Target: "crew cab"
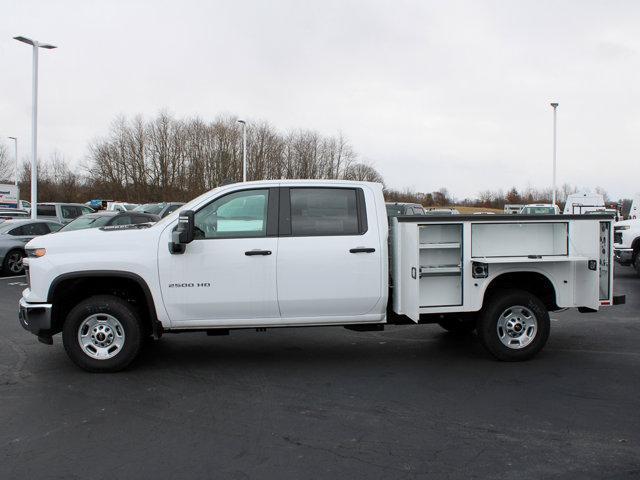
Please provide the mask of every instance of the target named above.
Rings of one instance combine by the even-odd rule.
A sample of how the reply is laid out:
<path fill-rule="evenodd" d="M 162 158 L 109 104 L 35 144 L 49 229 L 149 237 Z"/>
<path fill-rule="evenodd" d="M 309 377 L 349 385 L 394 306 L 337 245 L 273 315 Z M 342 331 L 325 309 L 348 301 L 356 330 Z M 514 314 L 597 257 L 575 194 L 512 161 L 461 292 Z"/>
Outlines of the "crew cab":
<path fill-rule="evenodd" d="M 174 332 L 203 331 L 210 335 L 228 334 L 232 329 L 313 326 L 342 326 L 357 331 L 383 330 L 387 324 L 438 324 L 454 333 L 476 331 L 484 347 L 499 360 L 528 360 L 543 348 L 550 331 L 549 311 L 575 306 L 586 312 L 624 301 L 623 297 L 613 297 L 612 248 L 612 219 L 609 215 L 493 216 L 457 215 L 392 217 L 390 229 L 381 184 L 364 182 L 308 180 L 274 180 L 225 185 L 204 194 L 154 225 L 72 231 L 35 239 L 28 244 L 28 285 L 20 299 L 19 318 L 22 326 L 48 345 L 59 331 L 67 354 L 79 367 L 96 372 L 116 371 L 126 367 L 136 358 L 145 338 Z"/>

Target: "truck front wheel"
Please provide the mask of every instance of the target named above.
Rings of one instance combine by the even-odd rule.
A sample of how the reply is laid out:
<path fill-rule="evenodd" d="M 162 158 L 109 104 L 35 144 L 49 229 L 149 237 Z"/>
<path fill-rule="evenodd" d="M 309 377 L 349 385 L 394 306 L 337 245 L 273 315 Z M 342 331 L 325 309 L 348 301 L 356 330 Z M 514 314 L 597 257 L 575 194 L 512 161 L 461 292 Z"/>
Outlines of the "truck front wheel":
<path fill-rule="evenodd" d="M 143 339 L 142 329 L 136 309 L 127 302 L 115 296 L 107 295 L 98 295 L 86 299 L 74 307 L 69 313 L 63 326 L 63 342 L 65 350 L 72 361 L 85 370 L 93 372 L 113 372 L 121 370 L 128 366 L 137 356 Z"/>
<path fill-rule="evenodd" d="M 478 335 L 482 344 L 493 356 L 502 361 L 521 361 L 530 359 L 538 353 L 546 344 L 550 330 L 550 323 L 548 311 L 538 297 L 525 291 L 515 290 L 497 292 L 489 299 L 478 320 L 477 329 Z"/>

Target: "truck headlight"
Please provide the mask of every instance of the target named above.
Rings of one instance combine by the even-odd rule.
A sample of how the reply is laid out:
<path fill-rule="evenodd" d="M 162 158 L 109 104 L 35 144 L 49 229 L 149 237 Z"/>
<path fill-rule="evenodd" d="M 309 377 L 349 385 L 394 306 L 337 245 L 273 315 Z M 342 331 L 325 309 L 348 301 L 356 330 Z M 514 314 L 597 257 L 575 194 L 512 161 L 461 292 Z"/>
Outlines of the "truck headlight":
<path fill-rule="evenodd" d="M 46 249 L 44 248 L 38 248 L 32 249 L 34 248 L 27 248 L 26 251 L 28 257 L 35 258 L 43 257 L 46 253 Z"/>

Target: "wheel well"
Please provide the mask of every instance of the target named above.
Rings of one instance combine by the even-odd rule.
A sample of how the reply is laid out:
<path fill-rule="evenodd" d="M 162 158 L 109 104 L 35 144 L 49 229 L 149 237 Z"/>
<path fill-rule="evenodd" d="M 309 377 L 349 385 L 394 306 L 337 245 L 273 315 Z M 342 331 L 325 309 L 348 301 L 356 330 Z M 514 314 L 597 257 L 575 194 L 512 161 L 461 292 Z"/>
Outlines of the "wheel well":
<path fill-rule="evenodd" d="M 134 306 L 137 310 L 147 335 L 161 336 L 161 327 L 157 319 L 152 297 L 144 280 L 136 276 L 121 275 L 100 275 L 64 276 L 54 281 L 48 295 L 48 302 L 52 304 L 52 329 L 60 332 L 67 316 L 73 307 L 86 298 L 96 295 L 113 295 L 123 299 Z"/>
<path fill-rule="evenodd" d="M 526 291 L 538 297 L 544 304 L 548 311 L 559 310 L 556 300 L 556 294 L 555 289 L 551 281 L 545 275 L 535 272 L 512 272 L 502 274 L 493 279 L 485 291 L 483 304 L 493 295 L 502 290 L 517 289 Z"/>

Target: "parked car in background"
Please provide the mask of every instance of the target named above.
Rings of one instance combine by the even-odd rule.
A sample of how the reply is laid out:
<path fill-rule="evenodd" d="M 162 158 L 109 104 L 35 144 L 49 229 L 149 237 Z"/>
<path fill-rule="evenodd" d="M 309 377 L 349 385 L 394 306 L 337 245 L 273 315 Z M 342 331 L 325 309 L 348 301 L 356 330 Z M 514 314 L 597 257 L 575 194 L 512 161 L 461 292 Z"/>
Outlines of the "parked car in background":
<path fill-rule="evenodd" d="M 156 223 L 160 218 L 159 216 L 140 212 L 128 212 L 106 211 L 101 211 L 84 215 L 75 219 L 66 225 L 60 230 L 61 232 L 94 228 L 98 228 L 108 226 L 127 225 L 149 223 Z"/>
<path fill-rule="evenodd" d="M 460 212 L 456 209 L 452 208 L 431 207 L 426 210 L 426 214 L 429 215 L 459 215 Z"/>
<path fill-rule="evenodd" d="M 56 232 L 61 229 L 63 225 L 57 222 L 26 219 L 28 220 L 8 220 L 0 224 L 0 264 L 2 267 L 2 273 L 6 275 L 16 275 L 20 274 L 24 271 L 23 260 L 25 256 L 25 244 L 32 239 L 38 236 Z"/>
<path fill-rule="evenodd" d="M 632 266 L 635 270 L 638 277 L 640 277 L 640 219 L 630 219 L 617 222 L 614 225 L 614 258 L 617 263 L 624 266 Z"/>
<path fill-rule="evenodd" d="M 556 215 L 560 213 L 559 206 L 552 204 L 527 204 L 520 210 L 519 214 L 524 215 Z"/>
<path fill-rule="evenodd" d="M 599 210 L 593 210 L 586 213 L 589 214 L 608 214 L 613 215 L 616 222 L 622 221 L 622 217 L 618 209 L 614 208 L 603 208 Z"/>
<path fill-rule="evenodd" d="M 422 205 L 414 203 L 389 202 L 385 204 L 388 217 L 393 217 L 407 215 L 424 215 L 425 213 L 424 207 Z"/>
<path fill-rule="evenodd" d="M 55 221 L 64 224 L 68 223 L 82 215 L 95 212 L 94 210 L 86 205 L 74 203 L 55 203 L 38 203 L 36 214 L 38 219 Z"/>
<path fill-rule="evenodd" d="M 147 213 L 157 215 L 161 218 L 163 218 L 178 209 L 186 203 L 183 202 L 163 202 L 159 203 L 152 203 L 141 205 L 135 208 L 134 211 Z"/>
<path fill-rule="evenodd" d="M 30 213 L 31 207 L 31 206 L 30 202 L 23 200 L 19 200 L 18 203 L 18 207 L 16 208 L 24 210 Z"/>
<path fill-rule="evenodd" d="M 2 208 L 0 211 L 0 223 L 6 220 L 15 219 L 29 219 L 29 212 L 12 208 Z"/>
<path fill-rule="evenodd" d="M 129 203 L 123 202 L 108 202 L 107 205 L 106 210 L 109 211 L 117 211 L 124 212 L 133 210 L 140 205 L 138 204 Z"/>
<path fill-rule="evenodd" d="M 525 205 L 519 204 L 505 204 L 504 207 L 504 214 L 518 214 L 523 207 Z"/>
<path fill-rule="evenodd" d="M 101 210 L 103 210 L 107 209 L 108 204 L 112 202 L 113 202 L 113 200 L 103 199 L 92 199 L 85 203 L 84 205 L 89 207 L 96 211 Z"/>
<path fill-rule="evenodd" d="M 565 214 L 584 214 L 596 210 L 601 210 L 605 208 L 604 197 L 600 194 L 594 194 L 587 192 L 570 194 L 567 198 L 563 212 Z"/>

